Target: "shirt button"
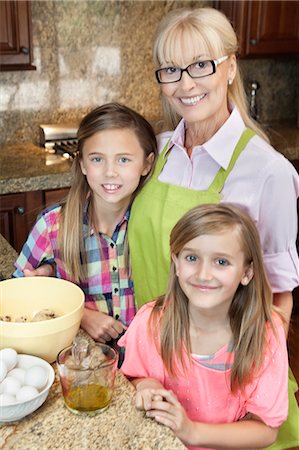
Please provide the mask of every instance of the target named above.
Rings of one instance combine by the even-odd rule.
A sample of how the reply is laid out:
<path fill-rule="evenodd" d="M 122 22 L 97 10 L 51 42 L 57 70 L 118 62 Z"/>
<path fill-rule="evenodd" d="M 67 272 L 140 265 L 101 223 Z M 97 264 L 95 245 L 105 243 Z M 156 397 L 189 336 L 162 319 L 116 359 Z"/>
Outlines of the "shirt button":
<path fill-rule="evenodd" d="M 114 293 L 116 293 L 120 290 L 118 288 L 114 288 Z"/>
<path fill-rule="evenodd" d="M 113 248 L 114 248 L 114 243 L 110 243 L 110 247 Z"/>
<path fill-rule="evenodd" d="M 113 266 L 112 269 L 114 272 L 117 270 L 117 267 Z"/>

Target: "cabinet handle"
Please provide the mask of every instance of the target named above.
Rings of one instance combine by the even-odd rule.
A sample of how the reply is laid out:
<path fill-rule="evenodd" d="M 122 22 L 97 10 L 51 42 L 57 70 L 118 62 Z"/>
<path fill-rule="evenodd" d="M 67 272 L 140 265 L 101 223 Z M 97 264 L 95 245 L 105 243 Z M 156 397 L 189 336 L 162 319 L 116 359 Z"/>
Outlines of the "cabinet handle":
<path fill-rule="evenodd" d="M 18 206 L 16 209 L 16 211 L 19 215 L 23 215 L 25 212 L 25 207 L 22 206 Z"/>
<path fill-rule="evenodd" d="M 257 45 L 258 42 L 257 39 L 253 38 L 250 39 L 250 44 L 254 46 Z"/>
<path fill-rule="evenodd" d="M 25 47 L 21 47 L 20 51 L 22 51 L 20 52 L 26 55 L 30 54 L 29 53 L 29 48 Z"/>

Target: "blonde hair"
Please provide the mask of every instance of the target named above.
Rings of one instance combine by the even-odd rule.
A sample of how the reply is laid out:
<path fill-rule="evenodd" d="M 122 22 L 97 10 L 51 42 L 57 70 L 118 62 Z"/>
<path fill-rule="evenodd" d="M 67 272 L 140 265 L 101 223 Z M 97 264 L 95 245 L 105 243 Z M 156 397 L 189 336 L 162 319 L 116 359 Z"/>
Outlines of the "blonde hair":
<path fill-rule="evenodd" d="M 151 169 L 147 175 L 141 177 L 138 187 L 132 196 L 132 200 L 143 186 L 151 175 L 157 155 L 157 146 L 155 134 L 151 126 L 147 120 L 135 111 L 125 106 L 118 103 L 108 103 L 93 110 L 82 119 L 77 133 L 78 141 L 77 154 L 73 163 L 72 170 L 72 183 L 65 204 L 62 205 L 60 218 L 59 239 L 61 259 L 63 260 L 67 273 L 71 276 L 74 281 L 78 282 L 85 279 L 87 275 L 86 268 L 86 255 L 84 246 L 83 231 L 83 219 L 84 209 L 89 191 L 90 197 L 89 219 L 92 219 L 93 210 L 92 203 L 92 192 L 90 192 L 88 183 L 81 170 L 80 162 L 82 158 L 85 140 L 97 133 L 109 129 L 129 129 L 134 132 L 144 152 L 144 160 L 152 153 L 155 157 Z M 129 258 L 125 258 L 126 262 Z"/>
<path fill-rule="evenodd" d="M 254 276 L 247 286 L 240 284 L 235 294 L 229 309 L 229 317 L 233 338 L 233 349 L 235 353 L 231 376 L 231 390 L 234 391 L 238 387 L 242 388 L 250 380 L 254 373 L 261 365 L 265 343 L 265 337 L 266 323 L 269 322 L 275 332 L 272 316 L 274 308 L 272 304 L 272 292 L 265 272 L 258 231 L 249 216 L 236 207 L 223 203 L 218 205 L 212 204 L 201 205 L 194 208 L 184 215 L 173 228 L 170 238 L 170 246 L 171 254 L 178 256 L 185 245 L 194 238 L 206 234 L 216 234 L 228 230 L 236 230 L 240 245 L 244 255 L 244 266 L 252 265 Z M 160 326 L 160 348 L 162 359 L 169 373 L 175 376 L 179 368 L 178 363 L 183 368 L 187 366 L 183 359 L 183 346 L 185 345 L 190 361 L 191 346 L 189 332 L 189 316 L 188 299 L 182 290 L 179 283 L 174 262 L 172 261 L 167 294 L 156 301 L 151 317 L 149 329 L 154 332 L 153 327 Z"/>
<path fill-rule="evenodd" d="M 231 24 L 225 15 L 221 12 L 213 8 L 205 7 L 204 8 L 188 9 L 177 9 L 172 11 L 165 16 L 160 23 L 156 31 L 153 52 L 154 62 L 157 68 L 160 68 L 162 64 L 172 64 L 180 66 L 184 57 L 183 48 L 192 48 L 195 55 L 200 54 L 203 49 L 214 59 L 224 56 L 236 55 L 238 48 L 238 44 L 237 37 Z M 270 142 L 266 134 L 258 123 L 251 118 L 248 111 L 248 106 L 245 92 L 238 65 L 237 66 L 236 74 L 232 84 L 228 86 L 228 102 L 236 105 L 246 126 L 252 129 L 259 135 L 268 142 Z M 167 99 L 162 96 L 162 104 L 165 115 L 166 125 L 171 128 L 175 128 L 181 118 L 172 108 Z"/>

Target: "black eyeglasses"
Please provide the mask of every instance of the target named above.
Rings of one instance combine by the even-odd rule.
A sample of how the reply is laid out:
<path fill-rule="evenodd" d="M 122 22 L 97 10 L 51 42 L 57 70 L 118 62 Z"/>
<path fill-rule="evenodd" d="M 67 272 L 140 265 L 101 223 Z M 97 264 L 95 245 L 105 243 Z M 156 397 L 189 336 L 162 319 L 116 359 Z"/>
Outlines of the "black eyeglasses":
<path fill-rule="evenodd" d="M 155 71 L 156 78 L 159 83 L 172 83 L 180 81 L 182 77 L 182 72 L 187 72 L 191 78 L 200 78 L 205 77 L 211 75 L 216 72 L 217 66 L 223 62 L 228 59 L 228 56 L 224 56 L 214 60 L 198 61 L 189 65 L 185 68 L 180 68 L 172 66 L 159 69 Z"/>

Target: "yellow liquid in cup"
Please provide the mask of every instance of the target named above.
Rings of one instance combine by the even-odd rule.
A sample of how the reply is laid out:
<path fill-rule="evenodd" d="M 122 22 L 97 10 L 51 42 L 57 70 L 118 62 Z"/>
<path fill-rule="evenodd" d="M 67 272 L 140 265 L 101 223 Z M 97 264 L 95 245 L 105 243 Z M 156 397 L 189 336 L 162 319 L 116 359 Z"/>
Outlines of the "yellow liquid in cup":
<path fill-rule="evenodd" d="M 87 385 L 82 385 L 74 387 L 68 390 L 65 394 L 65 402 L 68 407 L 73 410 L 80 412 L 91 412 L 99 410 L 105 408 L 111 402 L 112 394 L 110 390 L 103 386 L 99 384 L 89 384 Z"/>

